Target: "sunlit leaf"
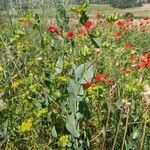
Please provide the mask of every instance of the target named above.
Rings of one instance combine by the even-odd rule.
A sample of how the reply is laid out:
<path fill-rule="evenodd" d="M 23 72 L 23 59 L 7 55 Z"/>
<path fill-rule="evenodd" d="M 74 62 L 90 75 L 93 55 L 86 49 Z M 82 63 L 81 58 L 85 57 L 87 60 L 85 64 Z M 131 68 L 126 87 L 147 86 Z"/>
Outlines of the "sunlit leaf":
<path fill-rule="evenodd" d="M 58 74 L 62 72 L 63 68 L 63 58 L 61 57 L 59 57 L 56 63 L 56 68 L 55 66 L 56 72 L 56 74 Z"/>
<path fill-rule="evenodd" d="M 85 4 L 78 6 L 80 7 L 72 8 L 71 11 L 78 14 L 86 13 L 85 12 L 87 11 L 88 5 L 86 2 Z"/>
<path fill-rule="evenodd" d="M 78 133 L 76 126 L 77 128 L 77 121 L 74 116 L 75 115 L 71 115 L 67 117 L 66 120 L 66 127 L 69 132 L 75 137 L 79 137 L 80 135 L 79 131 Z"/>
<path fill-rule="evenodd" d="M 52 135 L 53 137 L 57 137 L 57 133 L 55 127 L 56 126 L 53 126 L 52 131 Z"/>

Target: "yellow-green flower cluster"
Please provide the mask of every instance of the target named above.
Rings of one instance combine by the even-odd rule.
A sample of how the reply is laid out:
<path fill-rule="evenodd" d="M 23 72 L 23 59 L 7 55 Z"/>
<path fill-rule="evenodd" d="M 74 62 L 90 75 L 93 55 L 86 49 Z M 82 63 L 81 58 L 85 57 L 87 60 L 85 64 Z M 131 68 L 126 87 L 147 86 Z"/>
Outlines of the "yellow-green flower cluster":
<path fill-rule="evenodd" d="M 68 79 L 64 76 L 60 76 L 57 78 L 59 83 L 62 84 L 67 84 L 68 83 Z"/>
<path fill-rule="evenodd" d="M 26 120 L 22 122 L 22 123 L 18 128 L 19 133 L 24 133 L 31 130 L 32 126 L 32 122 L 33 122 L 31 118 L 30 118 Z"/>
<path fill-rule="evenodd" d="M 36 113 L 37 117 L 40 117 L 47 113 L 48 113 L 48 109 L 46 108 L 42 108 L 44 109 L 41 109 Z"/>
<path fill-rule="evenodd" d="M 32 92 L 36 92 L 37 88 L 38 88 L 39 84 L 36 83 L 31 85 L 30 84 L 29 88 Z"/>
<path fill-rule="evenodd" d="M 65 60 L 64 63 L 64 69 L 65 69 L 69 66 L 69 62 Z"/>
<path fill-rule="evenodd" d="M 126 84 L 125 83 L 124 89 L 125 91 L 130 93 L 131 92 L 137 92 L 143 89 L 144 86 L 143 83 L 131 82 Z"/>
<path fill-rule="evenodd" d="M 68 135 L 64 135 L 59 138 L 59 143 L 61 147 L 66 147 L 69 142 L 69 136 Z"/>
<path fill-rule="evenodd" d="M 97 94 L 98 87 L 96 86 L 92 86 L 87 89 L 87 93 L 90 98 L 95 98 Z"/>
<path fill-rule="evenodd" d="M 20 80 L 22 79 L 18 80 L 12 83 L 11 87 L 15 89 L 17 88 L 24 83 L 24 80 Z"/>

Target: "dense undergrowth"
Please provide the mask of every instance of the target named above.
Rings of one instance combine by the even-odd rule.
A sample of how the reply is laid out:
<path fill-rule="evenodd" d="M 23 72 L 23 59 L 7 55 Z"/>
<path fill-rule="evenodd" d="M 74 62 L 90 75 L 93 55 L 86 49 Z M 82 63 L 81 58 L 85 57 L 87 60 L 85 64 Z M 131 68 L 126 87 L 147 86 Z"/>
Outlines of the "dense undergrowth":
<path fill-rule="evenodd" d="M 95 150 L 112 150 L 116 149 L 149 150 L 150 140 L 150 43 L 150 20 L 146 17 L 139 19 L 130 18 L 128 17 L 124 18 L 116 14 L 106 17 L 99 13 L 95 14 L 89 18 L 86 14 L 87 8 L 87 4 L 71 10 L 77 15 L 72 15 L 73 17 L 69 18 L 65 9 L 61 9 L 57 16 L 57 24 L 45 25 L 37 13 L 30 11 L 9 26 L 1 23 L 0 46 L 0 144 L 0 148 L 7 150 L 36 150 L 69 149 L 82 150 L 86 149 Z"/>

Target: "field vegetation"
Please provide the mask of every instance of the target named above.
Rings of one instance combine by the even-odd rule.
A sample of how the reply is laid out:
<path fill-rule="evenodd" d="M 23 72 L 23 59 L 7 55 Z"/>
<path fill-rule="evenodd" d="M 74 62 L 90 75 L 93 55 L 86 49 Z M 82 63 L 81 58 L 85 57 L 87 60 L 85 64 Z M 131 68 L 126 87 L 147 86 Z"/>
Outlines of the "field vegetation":
<path fill-rule="evenodd" d="M 71 5 L 67 3 L 52 4 L 53 9 L 43 7 L 44 4 L 38 8 L 33 8 L 27 9 L 19 8 L 13 9 L 17 6 L 10 5 L 9 9 L 0 11 L 0 149 L 5 150 L 132 150 L 149 150 L 150 140 L 150 27 L 149 10 L 140 11 L 132 8 L 123 10 L 113 8 L 109 5 Z"/>

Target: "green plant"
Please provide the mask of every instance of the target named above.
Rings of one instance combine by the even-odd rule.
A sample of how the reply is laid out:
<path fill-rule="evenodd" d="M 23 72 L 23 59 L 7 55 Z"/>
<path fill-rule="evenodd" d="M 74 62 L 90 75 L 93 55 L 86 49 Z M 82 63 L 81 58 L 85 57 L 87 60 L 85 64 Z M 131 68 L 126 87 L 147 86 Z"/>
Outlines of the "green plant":
<path fill-rule="evenodd" d="M 121 15 L 113 14 L 109 16 L 102 16 L 91 17 L 87 12 L 89 5 L 85 4 L 71 9 L 74 14 L 70 15 L 69 22 L 65 22 L 66 16 L 70 13 L 63 8 L 66 15 L 58 16 L 62 23 L 57 25 L 54 21 L 48 27 L 45 23 L 49 18 L 44 18 L 32 10 L 27 12 L 22 16 L 7 25 L 1 24 L 0 45 L 0 137 L 0 148 L 8 150 L 13 149 L 27 149 L 40 150 L 45 149 L 49 150 L 54 149 L 77 149 L 81 150 L 86 149 L 136 149 L 143 149 L 147 150 L 149 147 L 149 124 L 150 120 L 149 113 L 149 95 L 150 89 L 149 85 L 150 75 L 149 69 L 150 65 L 150 36 L 149 19 L 145 18 L 141 19 L 137 19 L 129 17 L 125 18 Z"/>

